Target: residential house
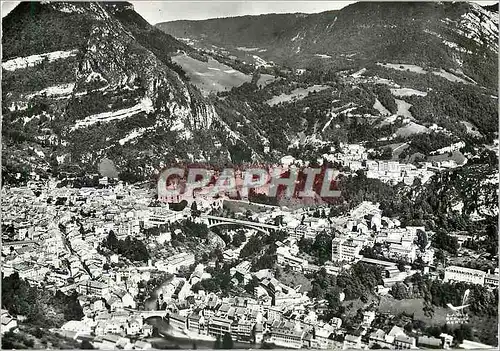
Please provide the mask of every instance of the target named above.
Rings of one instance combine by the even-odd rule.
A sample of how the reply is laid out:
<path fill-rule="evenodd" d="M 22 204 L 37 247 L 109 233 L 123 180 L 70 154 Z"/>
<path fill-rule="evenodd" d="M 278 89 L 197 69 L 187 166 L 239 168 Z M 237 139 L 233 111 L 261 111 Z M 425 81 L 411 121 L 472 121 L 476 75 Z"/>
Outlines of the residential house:
<path fill-rule="evenodd" d="M 86 280 L 88 281 L 83 281 L 79 283 L 77 287 L 77 291 L 81 294 L 89 296 L 90 295 L 99 297 L 103 297 L 109 293 L 109 289 L 108 286 L 103 283 L 96 281 L 90 280 Z"/>
<path fill-rule="evenodd" d="M 416 348 L 416 341 L 414 337 L 412 337 L 405 335 L 396 335 L 394 341 L 394 347 L 397 349 L 412 349 Z"/>
<path fill-rule="evenodd" d="M 377 330 L 369 334 L 369 345 L 368 343 L 369 348 L 371 348 L 376 344 L 380 346 L 382 348 L 392 348 L 394 337 L 387 334 L 383 330 L 379 329 L 377 329 Z"/>
<path fill-rule="evenodd" d="M 361 335 L 357 335 L 347 334 L 344 339 L 343 345 L 343 349 L 360 349 L 362 348 L 361 339 Z"/>

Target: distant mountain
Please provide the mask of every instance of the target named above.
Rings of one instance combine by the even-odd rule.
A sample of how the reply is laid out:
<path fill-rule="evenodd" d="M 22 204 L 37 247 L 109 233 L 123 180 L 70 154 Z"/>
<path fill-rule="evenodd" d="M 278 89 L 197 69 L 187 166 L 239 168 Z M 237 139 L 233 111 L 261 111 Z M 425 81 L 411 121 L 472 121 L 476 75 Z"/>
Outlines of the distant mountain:
<path fill-rule="evenodd" d="M 252 62 L 272 61 L 298 68 L 323 65 L 340 69 L 359 66 L 370 62 L 383 61 L 408 63 L 447 69 L 459 69 L 479 83 L 488 86 L 497 86 L 498 44 L 498 14 L 491 12 L 493 8 L 484 8 L 472 3 L 456 2 L 360 2 L 348 6 L 338 11 L 329 11 L 316 14 L 277 14 L 192 21 L 177 21 L 160 23 L 156 26 L 166 32 L 197 47 L 215 50 L 224 50 L 245 60 Z"/>
<path fill-rule="evenodd" d="M 171 60 L 171 55 L 181 50 L 190 53 L 189 47 L 150 25 L 135 12 L 132 5 L 124 2 L 102 3 L 22 2 L 3 19 L 3 49 L 2 75 L 3 119 L 2 138 L 4 175 L 51 169 L 66 170 L 69 164 L 75 170 L 97 170 L 97 164 L 102 157 L 107 157 L 117 163 L 119 169 L 150 175 L 153 169 L 176 159 L 189 159 L 187 152 L 196 158 L 219 154 L 226 158 L 227 151 L 213 150 L 203 145 L 213 145 L 221 135 L 225 137 L 227 127 L 218 119 L 213 107 L 187 79 L 183 70 Z"/>
<path fill-rule="evenodd" d="M 499 7 L 499 3 L 498 3 L 491 5 L 483 6 L 484 9 L 491 12 L 497 12 L 498 14 Z"/>
<path fill-rule="evenodd" d="M 42 175 L 59 173 L 78 174 L 96 172 L 103 157 L 113 161 L 122 179 L 144 181 L 165 165 L 179 162 L 242 163 L 277 163 L 286 155 L 314 163 L 337 149 L 340 143 L 363 143 L 375 157 L 413 162 L 423 158 L 429 161 L 454 160 L 461 164 L 467 158 L 476 157 L 486 146 L 492 150 L 498 134 L 497 62 L 498 38 L 497 17 L 478 6 L 465 3 L 358 3 L 340 10 L 308 15 L 297 14 L 250 16 L 202 21 L 183 21 L 151 26 L 127 2 L 92 3 L 20 3 L 3 21 L 2 97 L 3 101 L 2 150 L 2 178 L 7 182 L 25 180 L 31 172 Z M 463 142 L 467 146 L 447 152 Z"/>

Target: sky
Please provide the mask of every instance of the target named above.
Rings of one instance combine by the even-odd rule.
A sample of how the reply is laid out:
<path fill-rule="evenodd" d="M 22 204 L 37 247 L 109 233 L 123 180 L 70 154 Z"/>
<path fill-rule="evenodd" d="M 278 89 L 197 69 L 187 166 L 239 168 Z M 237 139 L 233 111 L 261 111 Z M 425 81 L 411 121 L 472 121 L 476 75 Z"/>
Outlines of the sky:
<path fill-rule="evenodd" d="M 292 13 L 296 12 L 311 13 L 315 13 L 330 10 L 336 10 L 346 6 L 356 1 L 332 1 L 328 0 L 316 1 L 296 1 L 292 0 L 286 1 L 267 0 L 251 1 L 189 0 L 165 1 L 131 1 L 134 5 L 135 10 L 145 18 L 149 23 L 154 24 L 160 22 L 185 19 L 197 20 L 211 18 L 261 14 L 268 13 Z M 2 17 L 9 13 L 20 1 L 2 1 Z M 498 1 L 474 1 L 482 5 L 489 5 L 498 2 Z"/>

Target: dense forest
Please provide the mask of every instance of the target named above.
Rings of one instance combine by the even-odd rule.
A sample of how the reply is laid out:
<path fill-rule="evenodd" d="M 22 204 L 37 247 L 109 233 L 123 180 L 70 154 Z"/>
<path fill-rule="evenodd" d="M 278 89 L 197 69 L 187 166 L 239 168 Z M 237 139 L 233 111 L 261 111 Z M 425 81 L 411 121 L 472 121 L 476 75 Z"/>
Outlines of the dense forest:
<path fill-rule="evenodd" d="M 107 249 L 114 253 L 119 254 L 132 261 L 140 261 L 147 262 L 150 257 L 148 250 L 145 244 L 140 240 L 136 238 L 132 238 L 128 236 L 123 240 L 119 240 L 116 236 L 113 231 L 110 231 L 106 239 L 104 239 L 102 243 L 102 247 Z"/>
<path fill-rule="evenodd" d="M 77 299 L 78 295 L 76 292 L 71 295 L 67 295 L 57 290 L 54 294 L 48 290 L 31 286 L 26 280 L 20 279 L 18 273 L 14 273 L 7 277 L 2 277 L 2 306 L 6 308 L 12 316 L 26 316 L 25 322 L 40 327 L 59 327 L 65 322 L 71 320 L 80 320 L 83 316 L 82 308 Z"/>

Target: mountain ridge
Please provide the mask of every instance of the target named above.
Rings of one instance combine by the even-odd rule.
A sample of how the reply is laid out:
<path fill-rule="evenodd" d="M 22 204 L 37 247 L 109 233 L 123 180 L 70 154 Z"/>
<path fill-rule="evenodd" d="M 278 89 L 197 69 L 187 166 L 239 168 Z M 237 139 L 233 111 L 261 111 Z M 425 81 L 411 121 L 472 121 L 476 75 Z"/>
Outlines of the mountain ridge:
<path fill-rule="evenodd" d="M 316 22 L 317 15 L 275 14 L 256 19 L 295 18 L 291 21 L 258 27 L 259 31 L 275 30 L 260 38 L 263 43 L 273 41 L 268 55 L 289 55 L 296 63 L 290 67 L 284 62 L 271 63 L 262 44 L 255 48 L 241 42 L 231 50 L 260 58 L 254 65 L 244 64 L 223 47 L 200 50 L 197 43 L 188 45 L 150 25 L 126 3 L 54 3 L 34 5 L 23 2 L 4 19 L 4 53 L 2 90 L 4 122 L 3 126 L 4 174 L 65 172 L 72 173 L 93 170 L 103 157 L 113 160 L 120 170 L 136 179 L 147 179 L 165 165 L 180 162 L 207 162 L 220 164 L 250 162 L 278 163 L 286 154 L 311 163 L 338 148 L 339 143 L 363 143 L 372 148 L 374 154 L 412 162 L 419 155 L 432 158 L 429 153 L 463 141 L 470 147 L 492 144 L 498 134 L 495 71 L 490 70 L 499 60 L 492 53 L 498 50 L 490 38 L 499 35 L 490 25 L 490 15 L 471 5 L 416 4 L 404 13 L 412 13 L 418 23 L 398 34 L 399 27 L 406 26 L 409 16 L 398 16 L 401 5 L 382 4 L 353 6 L 341 16 L 341 11 L 329 12 Z M 389 156 L 386 150 L 397 143 L 408 146 L 404 152 Z M 370 6 L 375 6 L 381 14 L 368 22 L 361 22 L 373 12 Z M 235 36 L 236 31 L 215 27 L 221 36 Z M 298 45 L 311 55 L 294 54 Z M 398 49 L 386 50 L 399 42 L 406 43 Z M 461 51 L 467 43 L 473 46 L 469 53 Z M 383 39 L 394 35 L 388 47 Z M 324 45 L 330 51 L 313 51 Z M 245 26 L 245 22 L 232 24 L 235 28 Z M 429 21 L 435 28 L 424 26 Z"/>
<path fill-rule="evenodd" d="M 264 15 L 194 21 L 179 21 L 160 23 L 155 26 L 176 37 L 191 39 L 195 46 L 210 50 L 218 48 L 249 62 L 253 61 L 254 54 L 267 61 L 271 61 L 297 68 L 306 68 L 315 65 L 333 66 L 339 69 L 358 66 L 365 61 L 390 61 L 399 60 L 403 63 L 430 64 L 456 69 L 461 65 L 456 60 L 463 62 L 465 74 L 469 72 L 486 85 L 497 86 L 496 72 L 498 47 L 491 51 L 489 47 L 498 41 L 498 18 L 477 5 L 466 3 L 400 3 L 378 2 L 374 3 L 355 3 L 338 10 L 305 15 L 295 21 L 292 15 Z M 484 72 L 475 72 L 474 67 L 478 63 L 467 53 L 483 51 L 486 59 Z M 492 31 L 488 45 L 479 41 L 483 33 L 487 35 L 490 26 Z M 477 18 L 479 23 L 462 28 L 461 21 L 468 25 Z M 255 47 L 255 51 L 247 51 Z"/>
<path fill-rule="evenodd" d="M 179 50 L 190 51 L 188 47 L 151 26 L 135 12 L 130 4 L 112 4 L 90 3 L 20 3 L 4 20 L 4 53 L 2 89 L 3 97 L 3 144 L 5 165 L 21 169 L 23 174 L 33 170 L 59 169 L 75 163 L 84 168 L 93 169 L 102 157 L 109 156 L 119 165 L 131 168 L 140 168 L 142 174 L 150 174 L 168 159 L 185 158 L 189 149 L 196 156 L 204 151 L 198 146 L 217 136 L 198 133 L 214 127 L 223 130 L 224 124 L 218 118 L 212 106 L 186 78 L 181 68 L 171 61 L 170 56 Z M 169 140 L 161 143 L 151 152 L 150 147 L 154 138 Z M 51 37 L 60 38 L 51 42 Z"/>

